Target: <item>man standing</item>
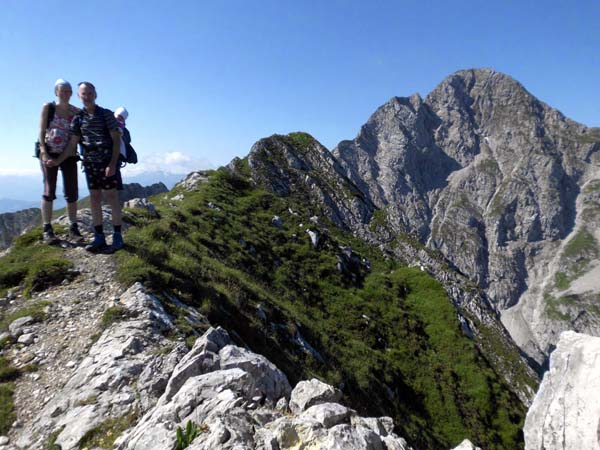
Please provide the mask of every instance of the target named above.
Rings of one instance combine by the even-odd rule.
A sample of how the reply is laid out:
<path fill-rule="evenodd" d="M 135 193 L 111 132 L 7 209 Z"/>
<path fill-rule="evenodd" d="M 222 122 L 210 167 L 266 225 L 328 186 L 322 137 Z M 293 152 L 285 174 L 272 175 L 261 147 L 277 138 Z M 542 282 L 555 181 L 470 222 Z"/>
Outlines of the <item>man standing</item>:
<path fill-rule="evenodd" d="M 79 142 L 83 149 L 83 165 L 90 194 L 92 217 L 94 232 L 94 241 L 89 245 L 85 249 L 93 253 L 120 250 L 124 245 L 121 232 L 122 216 L 117 191 L 123 189 L 118 160 L 120 152 L 120 135 L 119 126 L 111 111 L 96 105 L 97 94 L 94 85 L 89 82 L 81 82 L 78 86 L 78 95 L 84 106 L 83 110 L 75 116 L 71 124 L 71 130 L 72 134 L 68 151 L 74 153 L 76 147 Z M 111 207 L 113 230 L 112 247 L 107 246 L 103 229 L 102 210 L 102 193 Z"/>

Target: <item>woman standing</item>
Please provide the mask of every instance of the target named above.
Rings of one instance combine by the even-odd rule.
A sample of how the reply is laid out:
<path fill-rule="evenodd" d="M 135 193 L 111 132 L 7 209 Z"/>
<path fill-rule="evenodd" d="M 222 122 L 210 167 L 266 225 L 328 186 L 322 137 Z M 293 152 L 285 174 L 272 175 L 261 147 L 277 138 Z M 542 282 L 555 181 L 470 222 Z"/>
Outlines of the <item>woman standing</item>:
<path fill-rule="evenodd" d="M 69 82 L 61 79 L 56 81 L 54 90 L 57 98 L 56 102 L 45 104 L 42 109 L 39 134 L 41 167 L 43 172 L 44 192 L 41 206 L 43 225 L 43 238 L 45 243 L 52 244 L 57 242 L 51 223 L 53 207 L 53 202 L 56 198 L 57 173 L 60 167 L 62 175 L 65 199 L 67 203 L 68 216 L 70 221 L 69 236 L 72 240 L 80 242 L 82 237 L 79 231 L 76 219 L 78 194 L 77 165 L 77 157 L 73 155 L 68 155 L 66 151 L 70 136 L 70 124 L 75 114 L 79 113 L 79 109 L 69 103 L 72 92 L 72 88 Z"/>

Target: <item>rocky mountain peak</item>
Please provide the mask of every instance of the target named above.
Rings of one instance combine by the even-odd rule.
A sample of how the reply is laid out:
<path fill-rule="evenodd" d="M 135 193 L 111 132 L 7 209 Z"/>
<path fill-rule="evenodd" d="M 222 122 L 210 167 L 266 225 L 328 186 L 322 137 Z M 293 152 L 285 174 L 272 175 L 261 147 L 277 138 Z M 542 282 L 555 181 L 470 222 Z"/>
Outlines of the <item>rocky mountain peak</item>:
<path fill-rule="evenodd" d="M 512 317 L 505 322 L 519 344 L 538 361 L 544 361 L 552 342 L 566 326 L 564 322 L 590 312 L 585 308 L 566 314 L 562 308 L 575 303 L 561 302 L 561 313 L 548 320 L 546 311 L 554 310 L 546 299 L 554 298 L 554 278 L 564 279 L 560 268 L 563 258 L 556 249 L 570 248 L 567 242 L 596 234 L 596 211 L 590 193 L 600 175 L 597 167 L 600 151 L 600 133 L 575 122 L 536 98 L 510 76 L 488 69 L 470 69 L 456 72 L 445 79 L 423 100 L 416 96 L 408 98 L 394 97 L 371 116 L 354 140 L 341 142 L 332 152 L 348 177 L 377 207 L 386 211 L 389 224 L 394 230 L 415 233 L 422 242 L 439 251 L 461 271 L 486 290 L 499 312 L 516 305 L 523 298 L 535 298 L 536 307 L 527 310 L 527 319 Z M 584 270 L 567 261 L 569 279 L 583 275 Z M 591 318 L 576 326 L 577 330 L 594 333 L 589 327 Z M 594 267 L 588 251 L 587 256 L 585 267 Z M 535 332 L 525 331 L 535 322 Z M 596 249 L 597 237 L 589 240 Z M 551 325 L 560 316 L 561 325 Z"/>
<path fill-rule="evenodd" d="M 470 97 L 485 96 L 483 95 L 493 96 L 495 100 L 501 100 L 496 93 L 503 92 L 515 94 L 519 96 L 527 96 L 535 100 L 535 99 L 526 89 L 523 85 L 509 75 L 487 68 L 473 69 L 468 69 L 460 70 L 448 76 L 440 83 L 436 87 L 428 96 L 428 98 L 444 94 L 450 98 L 455 97 L 459 94 L 465 94 Z"/>

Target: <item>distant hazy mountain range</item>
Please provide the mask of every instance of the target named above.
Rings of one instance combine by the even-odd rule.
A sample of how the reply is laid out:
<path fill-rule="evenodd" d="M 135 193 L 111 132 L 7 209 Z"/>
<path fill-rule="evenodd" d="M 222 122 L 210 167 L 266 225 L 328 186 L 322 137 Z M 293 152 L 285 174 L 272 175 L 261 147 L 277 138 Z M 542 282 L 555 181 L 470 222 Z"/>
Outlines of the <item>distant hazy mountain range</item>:
<path fill-rule="evenodd" d="M 5 175 L 0 177 L 0 214 L 10 212 L 14 212 L 33 207 L 39 207 L 43 188 L 41 175 Z M 160 182 L 164 183 L 169 189 L 184 176 L 180 174 L 172 174 L 161 172 L 147 172 L 131 177 L 124 175 L 124 183 L 137 183 L 143 186 L 148 186 Z M 57 190 L 57 198 L 54 204 L 55 209 L 65 208 L 66 204 L 62 195 L 62 186 L 59 175 L 59 184 Z M 83 174 L 79 177 L 80 198 L 87 196 L 88 192 Z"/>
<path fill-rule="evenodd" d="M 8 212 L 14 212 L 38 206 L 39 201 L 30 201 L 22 200 L 7 198 L 0 198 L 0 214 Z"/>
<path fill-rule="evenodd" d="M 24 209 L 20 207 L 19 211 L 0 213 L 0 250 L 7 248 L 11 244 L 15 237 L 20 235 L 24 231 L 41 223 L 41 215 L 38 207 Z M 159 182 L 145 187 L 137 183 L 132 183 L 124 184 L 124 189 L 119 192 L 119 197 L 122 204 L 130 199 L 146 197 L 166 192 L 169 190 L 164 183 Z M 89 195 L 80 199 L 78 203 L 78 209 L 89 208 L 90 204 Z M 54 210 L 54 217 L 66 213 L 65 208 Z"/>

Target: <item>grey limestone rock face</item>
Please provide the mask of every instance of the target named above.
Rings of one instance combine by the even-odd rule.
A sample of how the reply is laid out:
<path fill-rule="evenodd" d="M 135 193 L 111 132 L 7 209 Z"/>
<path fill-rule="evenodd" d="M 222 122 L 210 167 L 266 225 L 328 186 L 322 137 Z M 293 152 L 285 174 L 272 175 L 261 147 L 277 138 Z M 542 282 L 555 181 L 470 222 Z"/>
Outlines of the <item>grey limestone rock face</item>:
<path fill-rule="evenodd" d="M 123 206 L 127 208 L 138 208 L 147 210 L 151 218 L 152 217 L 158 217 L 156 209 L 153 203 L 149 202 L 147 198 L 136 198 L 138 197 L 132 199 L 125 202 Z"/>
<path fill-rule="evenodd" d="M 163 193 L 168 192 L 168 188 L 162 182 L 158 182 L 149 186 L 143 186 L 138 183 L 127 183 L 123 185 L 123 190 L 119 192 L 119 201 L 123 204 L 128 201 L 138 198 L 147 198 L 147 197 Z"/>
<path fill-rule="evenodd" d="M 313 138 L 302 133 L 296 133 L 288 136 L 274 136 L 262 139 L 253 145 L 248 156 L 248 163 L 255 181 L 268 187 L 279 195 L 288 195 L 293 192 L 304 192 L 309 200 L 323 206 L 327 212 L 328 217 L 337 225 L 346 228 L 353 224 L 358 226 L 367 222 L 372 214 L 373 206 L 368 199 L 364 198 L 363 192 L 345 176 L 339 163 L 328 150 Z"/>
<path fill-rule="evenodd" d="M 600 338 L 581 334 L 569 330 L 561 334 L 556 348 L 550 358 L 550 369 L 545 375 L 539 390 L 527 414 L 524 429 L 526 450 L 590 449 L 588 450 L 600 449 Z"/>
<path fill-rule="evenodd" d="M 315 379 L 300 383 L 292 391 L 285 375 L 263 357 L 232 344 L 226 331 L 221 328 L 212 328 L 196 341 L 192 349 L 179 362 L 175 368 L 164 393 L 154 407 L 150 408 L 134 427 L 124 433 L 115 443 L 115 448 L 122 450 L 161 450 L 174 447 L 177 427 L 183 428 L 190 421 L 200 427 L 202 431 L 187 448 L 198 450 L 245 449 L 279 450 L 296 448 L 410 450 L 405 440 L 393 434 L 393 421 L 389 418 L 361 418 L 354 411 L 335 402 L 341 397 L 341 392 Z M 288 397 L 293 408 L 289 412 L 286 405 Z"/>
<path fill-rule="evenodd" d="M 8 248 L 15 238 L 21 234 L 24 231 L 41 223 L 41 216 L 40 209 L 36 208 L 31 208 L 11 213 L 6 213 L 0 214 L 0 249 Z"/>
<path fill-rule="evenodd" d="M 416 94 L 409 98 L 393 98 L 374 113 L 354 140 L 341 142 L 332 152 L 351 181 L 379 208 L 385 211 L 392 230 L 413 232 L 423 243 L 438 250 L 462 272 L 485 289 L 497 311 L 505 311 L 521 303 L 519 310 L 511 312 L 504 323 L 524 351 L 541 366 L 562 329 L 572 329 L 600 334 L 600 325 L 588 308 L 583 320 L 577 319 L 590 298 L 580 295 L 563 300 L 553 292 L 555 278 L 574 282 L 594 268 L 599 253 L 584 255 L 590 263 L 585 267 L 573 263 L 568 274 L 563 270 L 568 261 L 558 261 L 557 250 L 584 230 L 590 235 L 590 245 L 597 249 L 599 240 L 597 198 L 599 171 L 600 130 L 586 127 L 567 119 L 558 111 L 539 101 L 509 76 L 487 69 L 459 71 L 445 79 L 424 100 Z M 600 292 L 600 284 L 587 283 L 594 295 Z"/>
<path fill-rule="evenodd" d="M 323 424 L 326 428 L 330 428 L 341 423 L 349 422 L 352 411 L 348 408 L 336 403 L 322 403 L 310 407 L 300 415 L 300 420 L 316 421 Z"/>

